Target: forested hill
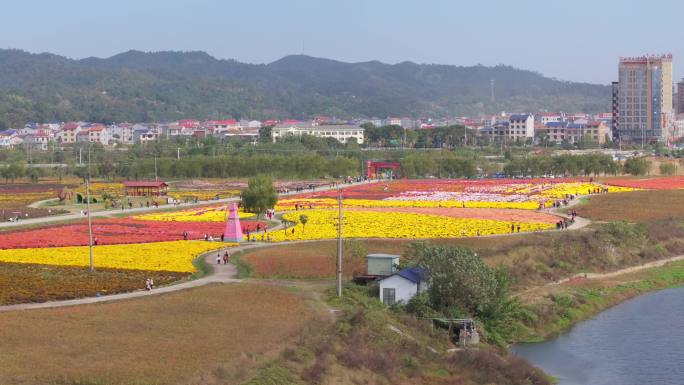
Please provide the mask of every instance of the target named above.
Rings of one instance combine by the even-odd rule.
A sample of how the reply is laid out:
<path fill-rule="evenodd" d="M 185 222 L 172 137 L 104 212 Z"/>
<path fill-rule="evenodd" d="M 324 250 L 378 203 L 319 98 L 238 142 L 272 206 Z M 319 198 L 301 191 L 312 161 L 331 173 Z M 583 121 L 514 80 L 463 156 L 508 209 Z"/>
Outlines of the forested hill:
<path fill-rule="evenodd" d="M 379 62 L 349 63 L 300 55 L 288 56 L 269 64 L 246 64 L 231 60 L 219 60 L 203 52 L 154 52 L 129 51 L 106 59 L 94 58 L 75 60 L 51 54 L 32 54 L 18 50 L 0 50 L 0 127 L 23 125 L 26 121 L 83 120 L 103 122 L 169 120 L 184 118 L 202 119 L 224 117 L 256 119 L 275 118 L 306 118 L 318 114 L 345 117 L 362 116 L 366 117 L 472 115 L 502 111 L 528 111 L 551 110 L 596 112 L 608 110 L 610 101 L 609 86 L 567 82 L 547 78 L 537 73 L 508 67 L 428 65 L 407 62 L 391 65 Z M 495 103 L 490 100 L 490 79 L 495 81 Z"/>

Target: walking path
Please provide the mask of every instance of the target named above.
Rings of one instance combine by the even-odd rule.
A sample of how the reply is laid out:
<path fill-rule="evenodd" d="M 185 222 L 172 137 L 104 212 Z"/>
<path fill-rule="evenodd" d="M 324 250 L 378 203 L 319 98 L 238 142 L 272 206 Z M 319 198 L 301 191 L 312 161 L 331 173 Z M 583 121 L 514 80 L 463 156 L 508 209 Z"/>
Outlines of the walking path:
<path fill-rule="evenodd" d="M 186 281 L 157 288 L 150 291 L 142 290 L 132 292 L 96 297 L 38 303 L 31 303 L 0 306 L 0 312 L 19 310 L 26 310 L 52 308 L 91 304 L 137 298 L 189 289 L 213 283 L 239 283 L 243 280 L 235 278 L 237 274 L 237 267 L 231 263 L 225 264 L 216 264 L 217 254 L 223 255 L 226 250 L 231 254 L 253 249 L 288 244 L 301 244 L 322 241 L 320 240 L 300 240 L 276 244 L 259 242 L 249 243 L 240 246 L 228 248 L 221 248 L 205 253 L 201 256 L 207 265 L 211 266 L 212 272 L 202 278 Z M 635 269 L 632 271 L 658 266 L 677 259 L 684 259 L 684 255 L 666 260 L 658 261 L 641 266 L 630 268 L 624 270 Z M 591 221 L 587 219 L 577 217 L 575 223 L 569 226 L 569 230 L 577 230 L 587 226 Z M 622 270 L 615 272 L 603 274 L 591 274 L 591 278 L 605 276 L 623 274 Z M 578 275 L 555 282 L 547 285 L 560 284 L 583 274 Z M 284 223 L 275 217 L 273 221 L 280 222 L 272 230 L 279 229 Z M 493 235 L 489 237 L 519 235 L 521 233 L 508 233 L 506 234 Z M 564 215 L 553 212 L 551 208 L 543 210 L 556 215 Z M 580 199 L 575 199 L 567 208 L 578 203 Z M 228 202 L 235 199 L 231 198 L 219 201 Z M 291 195 L 291 193 L 280 195 Z"/>
<path fill-rule="evenodd" d="M 652 268 L 663 266 L 669 263 L 677 261 L 684 260 L 684 255 L 676 256 L 651 262 L 645 263 L 641 265 L 629 267 L 606 273 L 578 273 L 568 277 L 539 286 L 533 287 L 513 295 L 513 297 L 523 296 L 535 292 L 576 280 L 596 280 L 614 277 L 636 272 Z"/>
<path fill-rule="evenodd" d="M 178 205 L 170 204 L 159 205 L 159 207 L 140 207 L 122 210 L 120 209 L 114 209 L 90 212 L 91 218 L 106 217 L 114 215 L 129 214 L 136 214 L 170 209 L 175 208 L 179 209 L 240 201 L 240 197 L 233 197 L 216 200 L 204 201 L 200 201 L 196 203 L 183 203 Z M 64 214 L 37 218 L 23 219 L 16 222 L 0 222 L 0 228 L 9 228 L 14 227 L 65 221 L 81 219 L 86 217 L 80 213 L 74 213 L 72 214 Z M 339 187 L 343 189 L 362 184 L 375 183 L 379 180 L 371 180 L 366 182 L 356 182 L 349 184 L 339 184 L 338 187 L 325 186 L 316 188 L 316 191 L 322 191 L 335 190 Z M 312 192 L 308 189 L 301 192 L 292 191 L 278 194 L 279 197 L 284 197 Z"/>

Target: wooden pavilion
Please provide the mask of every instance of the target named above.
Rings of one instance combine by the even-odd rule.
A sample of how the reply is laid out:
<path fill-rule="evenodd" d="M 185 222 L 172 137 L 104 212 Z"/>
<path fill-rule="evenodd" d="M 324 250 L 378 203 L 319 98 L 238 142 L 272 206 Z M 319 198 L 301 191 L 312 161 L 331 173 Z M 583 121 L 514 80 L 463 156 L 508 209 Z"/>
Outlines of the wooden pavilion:
<path fill-rule="evenodd" d="M 123 184 L 125 188 L 125 196 L 163 196 L 167 194 L 168 186 L 169 185 L 162 181 L 124 181 Z"/>

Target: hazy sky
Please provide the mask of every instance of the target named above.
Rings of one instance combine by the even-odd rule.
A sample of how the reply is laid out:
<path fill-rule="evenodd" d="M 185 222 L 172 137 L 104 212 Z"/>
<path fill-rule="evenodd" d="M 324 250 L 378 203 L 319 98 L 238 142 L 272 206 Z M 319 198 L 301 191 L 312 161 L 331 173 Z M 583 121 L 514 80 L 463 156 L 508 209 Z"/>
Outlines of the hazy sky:
<path fill-rule="evenodd" d="M 537 71 L 549 76 L 567 80 L 608 83 L 616 78 L 616 64 L 619 57 L 652 53 L 673 53 L 676 81 L 684 74 L 684 2 L 673 0 L 479 0 L 466 1 L 394 0 L 243 0 L 239 1 L 191 0 L 33 0 L 3 1 L 0 20 L 0 47 L 23 49 L 32 52 L 51 52 L 74 58 L 93 56 L 106 57 L 131 49 L 147 51 L 170 50 L 203 50 L 218 58 L 233 58 L 243 62 L 262 63 L 273 61 L 285 55 L 298 53 L 353 62 L 372 60 L 394 63 L 409 60 L 414 62 L 465 65 L 482 64 L 487 65 L 506 64 Z"/>

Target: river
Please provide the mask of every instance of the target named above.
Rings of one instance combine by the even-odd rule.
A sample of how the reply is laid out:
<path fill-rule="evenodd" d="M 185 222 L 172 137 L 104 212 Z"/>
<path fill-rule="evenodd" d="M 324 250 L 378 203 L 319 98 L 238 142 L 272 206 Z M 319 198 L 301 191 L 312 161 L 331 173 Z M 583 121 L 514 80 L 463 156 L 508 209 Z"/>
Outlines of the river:
<path fill-rule="evenodd" d="M 625 302 L 601 313 L 592 319 L 579 323 L 568 332 L 546 342 L 516 345 L 510 350 L 559 379 L 558 385 L 590 384 L 595 385 L 684 385 L 684 286 L 646 294 Z"/>

